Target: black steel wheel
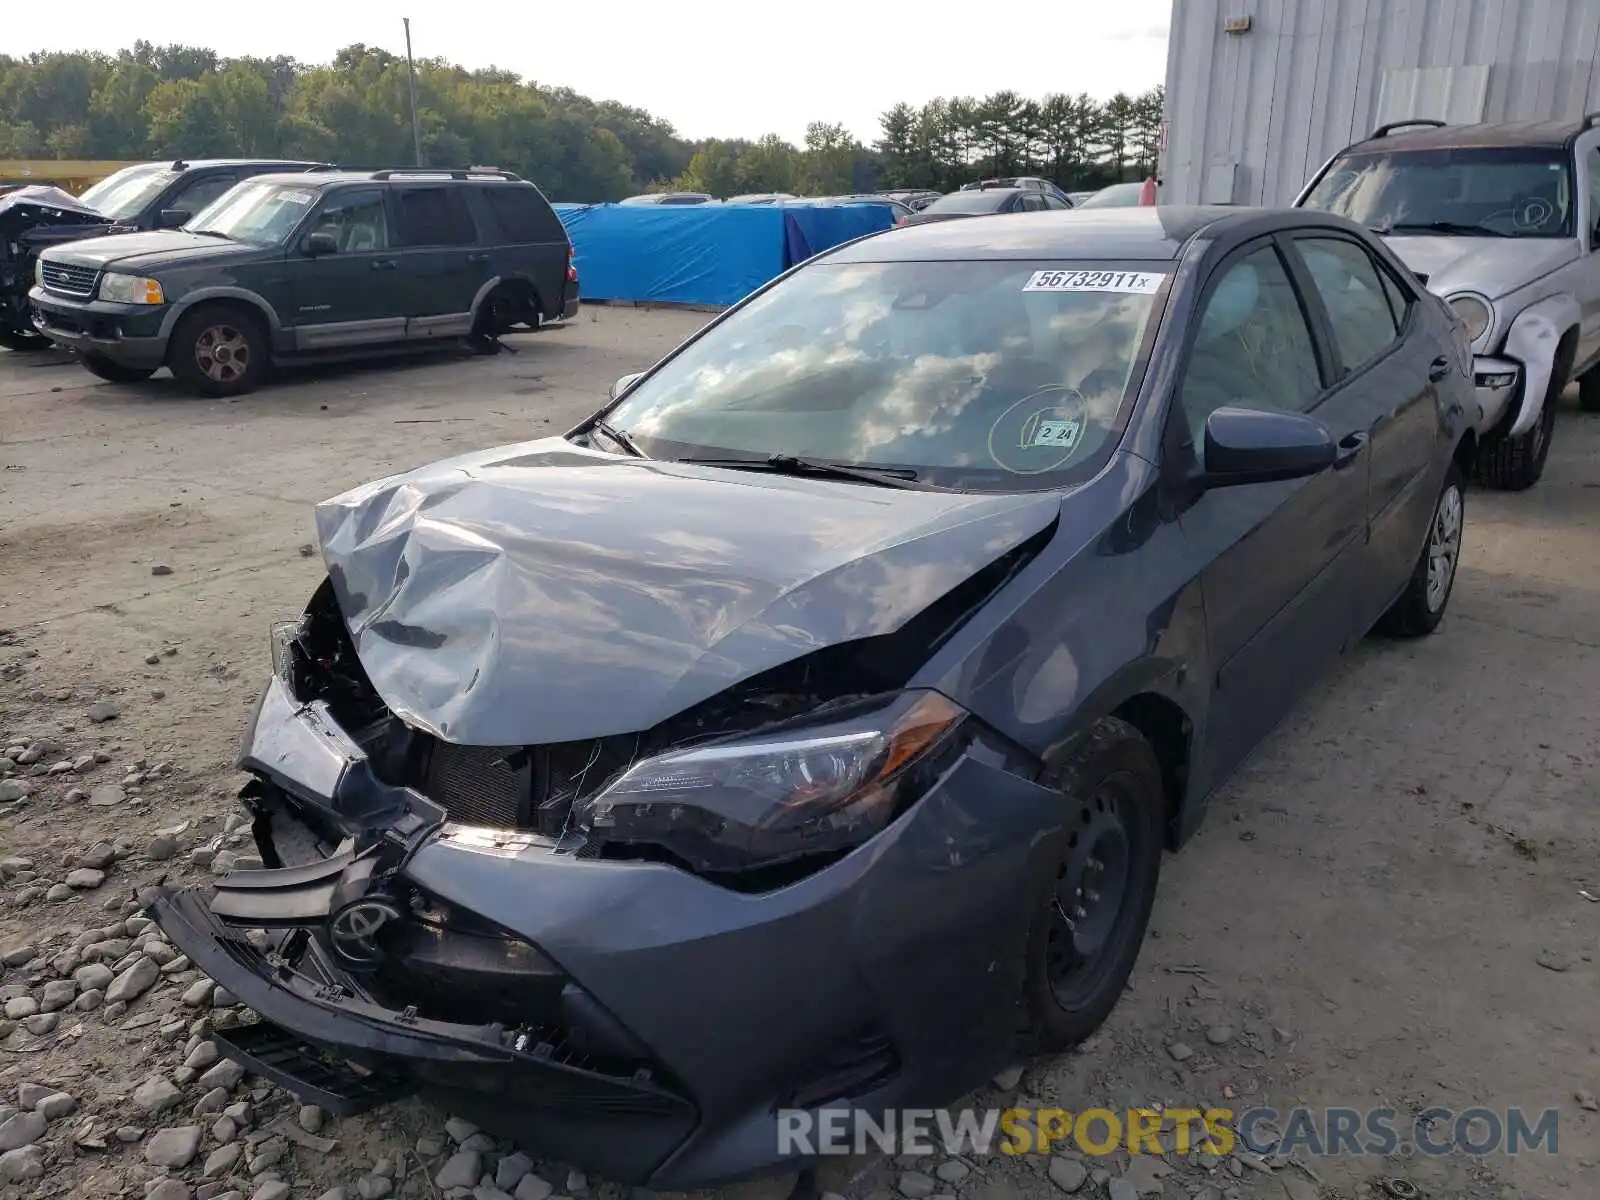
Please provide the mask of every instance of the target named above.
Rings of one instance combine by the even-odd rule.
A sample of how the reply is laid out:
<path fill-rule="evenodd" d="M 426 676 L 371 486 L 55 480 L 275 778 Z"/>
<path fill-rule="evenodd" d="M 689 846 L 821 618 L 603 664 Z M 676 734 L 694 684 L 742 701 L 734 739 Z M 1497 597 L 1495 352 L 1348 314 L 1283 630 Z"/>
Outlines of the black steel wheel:
<path fill-rule="evenodd" d="M 50 340 L 36 331 L 0 326 L 0 346 L 16 352 L 31 352 L 45 349 L 51 345 Z"/>
<path fill-rule="evenodd" d="M 1054 870 L 1041 889 L 1029 936 L 1024 991 L 1025 1017 L 1033 1049 L 1047 1051 L 1065 1049 L 1087 1038 L 1113 1010 L 1137 958 L 1155 896 L 1163 850 L 1164 795 L 1160 767 L 1150 742 L 1128 723 L 1112 717 L 1101 721 L 1060 773 L 1067 817 Z"/>

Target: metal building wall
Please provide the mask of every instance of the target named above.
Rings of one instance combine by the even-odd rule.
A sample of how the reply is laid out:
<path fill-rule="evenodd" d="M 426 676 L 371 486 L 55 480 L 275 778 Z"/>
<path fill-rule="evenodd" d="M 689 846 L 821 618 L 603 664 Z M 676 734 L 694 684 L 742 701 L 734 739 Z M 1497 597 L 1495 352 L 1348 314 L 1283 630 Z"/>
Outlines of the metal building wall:
<path fill-rule="evenodd" d="M 1162 201 L 1168 203 L 1287 204 L 1328 156 L 1386 121 L 1422 116 L 1458 122 L 1574 118 L 1600 109 L 1600 0 L 1173 0 L 1165 94 L 1166 144 L 1162 160 Z M 1227 34 L 1224 22 L 1249 17 L 1250 29 Z"/>

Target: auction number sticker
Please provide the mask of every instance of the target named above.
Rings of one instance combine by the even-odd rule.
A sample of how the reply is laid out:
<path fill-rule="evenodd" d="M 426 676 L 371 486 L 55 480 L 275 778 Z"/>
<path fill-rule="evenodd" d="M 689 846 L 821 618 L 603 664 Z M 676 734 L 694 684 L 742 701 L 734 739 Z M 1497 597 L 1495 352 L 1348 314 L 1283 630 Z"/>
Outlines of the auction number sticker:
<path fill-rule="evenodd" d="M 1119 293 L 1150 294 L 1158 290 L 1165 278 L 1164 274 L 1157 272 L 1130 272 L 1075 270 L 1041 270 L 1033 273 L 1023 287 L 1024 291 L 1107 292 Z"/>

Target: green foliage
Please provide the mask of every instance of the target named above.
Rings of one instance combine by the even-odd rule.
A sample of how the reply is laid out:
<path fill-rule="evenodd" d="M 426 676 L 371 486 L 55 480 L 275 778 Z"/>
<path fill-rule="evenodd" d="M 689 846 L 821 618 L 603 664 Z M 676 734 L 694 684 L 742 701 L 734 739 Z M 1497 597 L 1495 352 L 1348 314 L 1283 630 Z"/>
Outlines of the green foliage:
<path fill-rule="evenodd" d="M 720 195 L 773 191 L 823 195 L 890 187 L 948 189 L 979 176 L 1040 174 L 1068 187 L 1092 187 L 1153 171 L 1161 116 L 1161 90 L 1098 104 L 1087 96 L 1050 95 L 1037 102 L 1007 91 L 982 98 L 941 98 L 917 108 L 901 103 L 883 114 L 877 146 L 865 147 L 841 125 L 813 121 L 800 148 L 780 138 L 686 141 L 667 123 L 643 110 L 533 83 L 498 68 L 470 71 L 439 59 L 417 62 L 418 117 L 424 162 L 433 165 L 495 165 L 530 177 L 556 200 L 601 201 L 668 186 Z M 285 57 L 223 59 L 206 48 L 141 42 L 117 54 L 55 53 L 0 57 L 0 158 L 135 160 L 151 157 L 260 156 L 310 157 L 354 167 L 405 166 L 415 161 L 406 61 L 384 50 L 359 44 L 343 48 L 327 65 L 311 66 Z"/>

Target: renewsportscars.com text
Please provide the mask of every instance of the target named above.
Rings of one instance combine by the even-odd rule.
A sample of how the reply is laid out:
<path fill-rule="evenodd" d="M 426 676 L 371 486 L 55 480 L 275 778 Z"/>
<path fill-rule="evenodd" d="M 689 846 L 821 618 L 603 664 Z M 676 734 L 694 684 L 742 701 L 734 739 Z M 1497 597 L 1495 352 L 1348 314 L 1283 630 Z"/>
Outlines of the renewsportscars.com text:
<path fill-rule="evenodd" d="M 856 1155 L 874 1152 L 899 1155 L 1028 1155 L 1070 1149 L 1086 1155 L 1187 1153 L 1195 1151 L 1224 1157 L 1239 1148 L 1259 1155 L 1380 1156 L 1420 1153 L 1427 1156 L 1515 1154 L 1532 1151 L 1557 1153 L 1559 1112 L 1550 1108 L 1530 1115 L 1515 1107 L 1502 1111 L 1478 1107 L 1461 1110 L 1435 1108 L 1413 1115 L 1386 1108 L 1297 1108 L 1285 1111 L 1262 1107 L 1249 1109 L 1088 1109 L 1075 1113 L 1060 1108 L 963 1110 L 905 1109 L 876 1114 L 853 1110 L 782 1110 L 779 1114 L 779 1153 L 786 1155 Z"/>

